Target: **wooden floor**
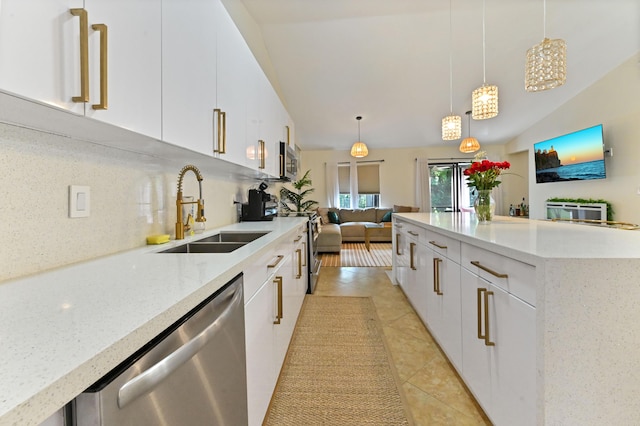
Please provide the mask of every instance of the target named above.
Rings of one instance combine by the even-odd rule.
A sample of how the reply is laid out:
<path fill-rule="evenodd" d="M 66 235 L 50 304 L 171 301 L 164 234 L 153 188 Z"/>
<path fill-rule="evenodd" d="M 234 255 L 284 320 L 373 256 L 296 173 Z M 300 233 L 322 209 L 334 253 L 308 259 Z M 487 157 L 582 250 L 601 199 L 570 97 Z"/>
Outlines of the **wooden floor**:
<path fill-rule="evenodd" d="M 392 285 L 387 273 L 391 268 L 361 267 L 322 267 L 314 295 L 323 296 L 369 296 L 373 299 L 377 313 L 383 325 L 384 333 L 390 350 L 416 425 L 487 425 L 491 424 L 476 403 L 409 304 L 401 289 L 397 286 Z"/>

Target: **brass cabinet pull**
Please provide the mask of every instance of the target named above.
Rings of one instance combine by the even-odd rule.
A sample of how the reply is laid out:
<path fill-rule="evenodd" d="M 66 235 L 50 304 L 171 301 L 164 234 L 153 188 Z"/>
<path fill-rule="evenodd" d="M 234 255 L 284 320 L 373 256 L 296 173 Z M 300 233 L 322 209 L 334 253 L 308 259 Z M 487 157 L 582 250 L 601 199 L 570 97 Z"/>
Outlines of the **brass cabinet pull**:
<path fill-rule="evenodd" d="M 281 153 L 279 156 L 280 168 L 280 176 L 284 176 L 285 172 L 284 171 L 284 157 Z"/>
<path fill-rule="evenodd" d="M 495 294 L 491 291 L 485 291 L 484 296 L 484 312 L 485 334 L 484 338 L 485 342 L 485 346 L 495 346 L 495 342 L 490 342 L 490 336 L 489 313 L 489 302 L 488 300 L 489 296 Z"/>
<path fill-rule="evenodd" d="M 508 274 L 504 274 L 496 272 L 489 268 L 485 266 L 481 265 L 479 261 L 470 261 L 471 264 L 499 278 L 508 278 Z"/>
<path fill-rule="evenodd" d="M 275 262 L 271 264 L 267 265 L 267 268 L 275 268 L 284 257 L 283 255 L 277 255 L 277 258 Z"/>
<path fill-rule="evenodd" d="M 276 284 L 277 298 L 277 311 L 276 320 L 272 323 L 276 324 L 280 324 L 283 317 L 283 299 L 282 290 L 283 280 L 281 276 L 276 276 L 273 282 Z"/>
<path fill-rule="evenodd" d="M 447 246 L 440 245 L 435 241 L 429 241 L 430 244 L 435 246 L 441 249 L 447 249 Z"/>
<path fill-rule="evenodd" d="M 440 275 L 439 266 L 442 261 L 442 259 L 438 258 L 434 258 L 433 260 L 434 276 L 434 291 L 438 295 L 444 295 L 441 291 L 440 284 Z"/>
<path fill-rule="evenodd" d="M 419 234 L 412 231 L 408 231 L 409 234 L 415 236 L 419 236 Z"/>
<path fill-rule="evenodd" d="M 286 136 L 287 144 L 289 147 L 290 143 L 290 128 L 287 124 L 287 126 L 285 126 L 286 132 Z"/>
<path fill-rule="evenodd" d="M 482 332 L 482 317 L 481 312 L 482 314 L 482 293 L 487 291 L 487 289 L 485 288 L 478 288 L 477 291 L 477 321 L 478 339 L 482 340 L 486 339 Z"/>
<path fill-rule="evenodd" d="M 300 241 L 302 239 L 302 235 L 299 235 L 295 240 L 294 238 L 294 243 Z"/>
<path fill-rule="evenodd" d="M 296 251 L 298 258 L 298 273 L 296 277 L 296 279 L 300 279 L 302 275 L 302 253 L 301 249 L 297 249 Z"/>
<path fill-rule="evenodd" d="M 307 250 L 306 241 L 304 241 L 302 242 L 303 248 L 303 266 L 307 266 L 307 262 L 306 258 Z"/>
<path fill-rule="evenodd" d="M 86 10 L 82 8 L 71 8 L 70 13 L 74 16 L 78 16 L 80 21 L 80 82 L 81 82 L 80 86 L 81 92 L 80 96 L 76 96 L 72 97 L 72 101 L 78 103 L 89 102 L 89 80 L 88 57 L 88 15 Z"/>
<path fill-rule="evenodd" d="M 259 147 L 259 159 L 260 163 L 259 165 L 259 169 L 264 169 L 265 167 L 265 142 L 264 140 L 260 140 L 258 141 Z"/>
<path fill-rule="evenodd" d="M 214 143 L 214 153 L 225 154 L 226 152 L 226 112 L 225 112 L 218 108 L 214 108 L 214 125 L 216 125 L 217 135 L 217 149 Z"/>
<path fill-rule="evenodd" d="M 414 248 L 416 244 L 414 243 L 410 243 L 410 268 L 413 270 L 417 270 L 417 269 L 414 264 Z"/>
<path fill-rule="evenodd" d="M 108 109 L 108 34 L 108 30 L 106 24 L 95 24 L 91 26 L 93 30 L 100 32 L 100 104 L 93 104 L 92 107 L 95 110 L 104 110 Z"/>
<path fill-rule="evenodd" d="M 396 233 L 396 255 L 401 255 L 400 248 L 400 233 Z"/>

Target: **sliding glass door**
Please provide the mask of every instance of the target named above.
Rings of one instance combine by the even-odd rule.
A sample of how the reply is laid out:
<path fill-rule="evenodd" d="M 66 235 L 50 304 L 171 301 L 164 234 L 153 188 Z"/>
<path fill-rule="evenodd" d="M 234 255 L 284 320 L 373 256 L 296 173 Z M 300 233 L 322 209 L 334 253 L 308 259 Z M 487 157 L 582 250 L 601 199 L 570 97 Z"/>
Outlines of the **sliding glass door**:
<path fill-rule="evenodd" d="M 455 162 L 439 163 L 433 163 L 429 162 L 430 186 L 430 191 L 431 211 L 448 212 L 471 211 L 473 203 L 474 195 L 470 193 L 470 189 L 467 185 L 467 179 L 463 173 L 470 165 L 470 163 Z"/>

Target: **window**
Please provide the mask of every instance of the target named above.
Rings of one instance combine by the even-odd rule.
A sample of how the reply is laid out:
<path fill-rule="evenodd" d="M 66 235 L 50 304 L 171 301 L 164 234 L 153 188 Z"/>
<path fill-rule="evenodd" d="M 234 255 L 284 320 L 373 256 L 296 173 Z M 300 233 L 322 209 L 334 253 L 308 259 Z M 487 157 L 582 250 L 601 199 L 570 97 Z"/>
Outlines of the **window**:
<path fill-rule="evenodd" d="M 357 174 L 357 194 L 355 194 L 357 202 L 357 207 L 362 209 L 379 206 L 380 200 L 379 164 L 367 164 L 365 165 L 358 165 Z M 351 180 L 350 165 L 338 166 L 339 192 L 339 200 L 340 208 L 351 208 Z"/>

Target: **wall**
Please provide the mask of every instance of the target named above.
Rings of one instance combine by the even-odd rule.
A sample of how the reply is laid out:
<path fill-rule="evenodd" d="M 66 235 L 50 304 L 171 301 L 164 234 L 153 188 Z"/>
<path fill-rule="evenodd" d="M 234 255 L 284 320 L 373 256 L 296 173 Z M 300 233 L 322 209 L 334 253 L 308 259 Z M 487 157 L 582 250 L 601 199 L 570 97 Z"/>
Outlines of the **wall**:
<path fill-rule="evenodd" d="M 156 158 L 83 142 L 68 138 L 0 123 L 0 167 L 3 173 L 0 189 L 0 232 L 2 236 L 3 254 L 0 258 L 0 281 L 145 245 L 147 235 L 163 233 L 174 235 L 176 212 L 175 203 L 178 173 L 185 164 L 170 163 Z M 212 177 L 203 172 L 203 196 L 205 200 L 206 228 L 210 229 L 236 222 L 236 208 L 231 202 L 232 195 L 241 200 L 251 182 L 235 182 Z M 91 214 L 89 218 L 68 218 L 68 185 L 89 185 L 91 189 Z M 197 182 L 193 173 L 187 172 L 184 179 L 183 194 L 198 197 Z"/>
<path fill-rule="evenodd" d="M 630 59 L 540 121 L 506 145 L 506 151 L 510 153 L 520 152 L 524 150 L 529 151 L 529 194 L 531 205 L 531 218 L 545 218 L 544 203 L 549 197 L 583 198 L 604 199 L 612 203 L 615 213 L 614 220 L 636 223 L 640 223 L 640 169 L 638 162 L 640 155 L 640 68 L 640 53 Z M 606 168 L 607 178 L 603 180 L 560 182 L 536 184 L 533 149 L 533 143 L 594 125 L 603 123 L 605 146 L 614 150 L 614 156 L 606 159 Z"/>
<path fill-rule="evenodd" d="M 473 159 L 473 155 L 459 153 L 457 141 L 447 146 L 441 146 L 418 148 L 370 149 L 369 154 L 364 160 L 384 160 L 380 167 L 381 207 L 391 207 L 395 205 L 416 205 L 415 188 L 415 180 L 416 158 L 464 158 Z M 325 180 L 325 163 L 335 161 L 339 162 L 355 160 L 348 151 L 320 150 L 318 151 L 302 151 L 301 167 L 302 173 L 309 169 L 315 191 L 311 198 L 318 201 L 322 207 L 328 205 Z M 481 147 L 492 161 L 510 160 L 503 155 L 503 147 L 499 145 Z M 514 172 L 527 175 L 526 170 L 514 170 Z M 507 180 L 506 176 L 503 181 Z"/>

